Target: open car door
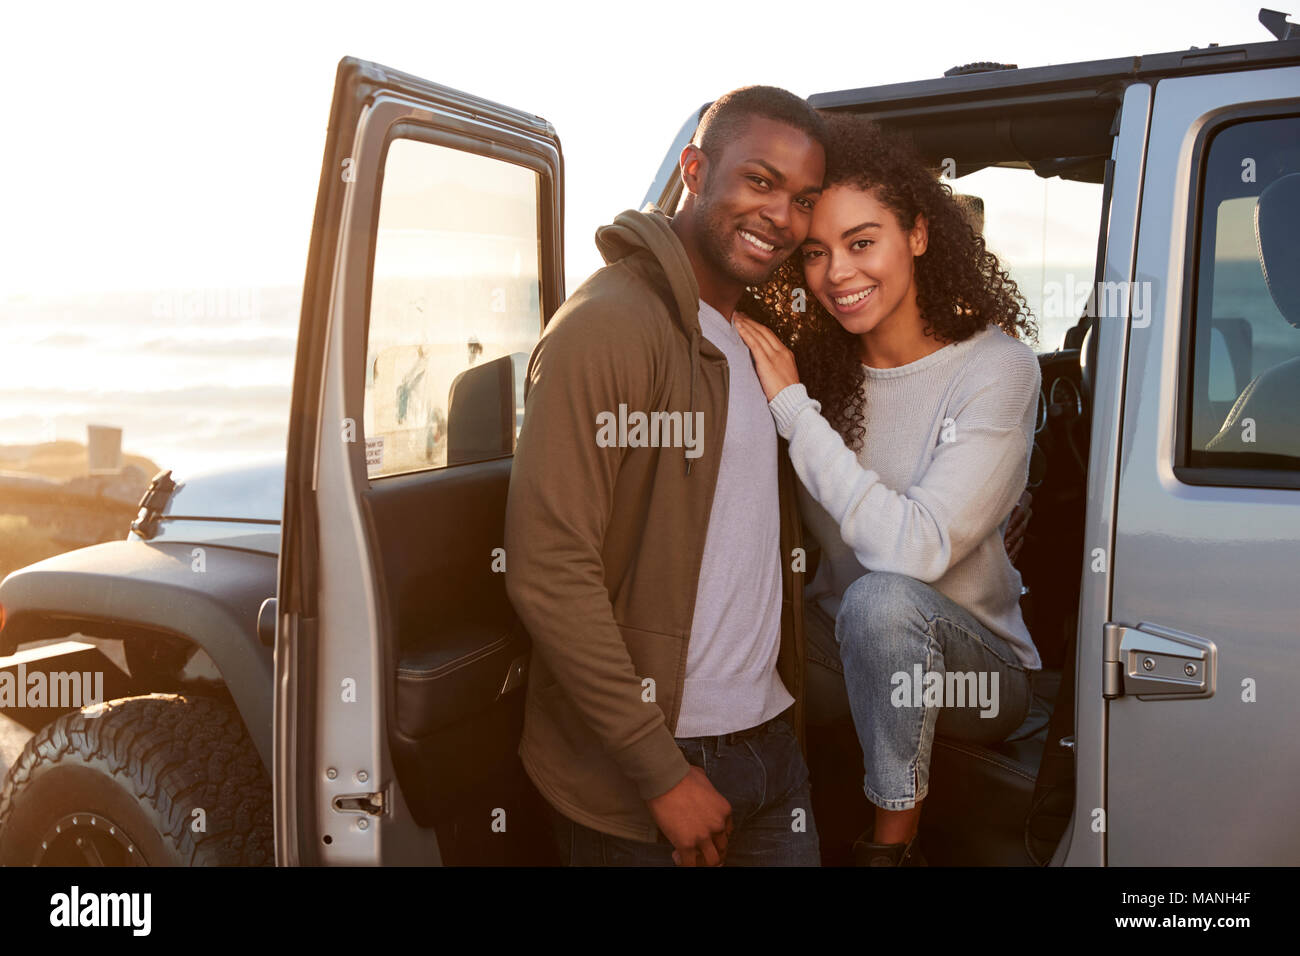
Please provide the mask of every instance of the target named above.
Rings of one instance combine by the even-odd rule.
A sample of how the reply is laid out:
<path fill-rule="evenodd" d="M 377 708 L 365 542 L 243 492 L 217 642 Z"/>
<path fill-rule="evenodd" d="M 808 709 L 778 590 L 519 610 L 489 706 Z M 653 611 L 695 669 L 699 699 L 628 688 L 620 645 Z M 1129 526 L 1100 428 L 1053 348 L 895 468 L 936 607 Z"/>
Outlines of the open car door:
<path fill-rule="evenodd" d="M 277 610 L 274 774 L 276 859 L 280 865 L 525 861 L 544 842 L 516 757 L 529 646 L 504 591 L 503 518 L 512 457 L 523 408 L 523 370 L 545 322 L 563 300 L 562 154 L 554 129 L 543 119 L 365 61 L 345 58 L 338 67 L 305 280 L 291 407 Z"/>

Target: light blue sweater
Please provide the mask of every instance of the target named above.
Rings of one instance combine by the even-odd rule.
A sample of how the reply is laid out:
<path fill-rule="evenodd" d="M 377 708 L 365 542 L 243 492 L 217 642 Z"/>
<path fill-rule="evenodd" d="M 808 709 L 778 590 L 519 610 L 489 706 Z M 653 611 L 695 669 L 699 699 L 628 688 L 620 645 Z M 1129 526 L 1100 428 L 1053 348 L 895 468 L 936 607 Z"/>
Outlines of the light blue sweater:
<path fill-rule="evenodd" d="M 801 383 L 786 387 L 769 404 L 780 435 L 788 440 L 792 463 L 801 481 L 800 498 L 804 520 L 822 547 L 822 559 L 807 595 L 834 618 L 846 588 L 869 570 L 901 573 L 927 583 L 964 608 L 1013 647 L 1025 667 L 1038 670 L 1042 664 L 1020 612 L 1021 577 L 1006 555 L 1002 539 L 1006 521 L 1026 485 L 1041 378 L 1037 358 L 1028 346 L 991 325 L 965 341 L 948 345 L 914 362 L 892 369 L 865 368 L 866 438 L 856 455 L 827 421 Z"/>

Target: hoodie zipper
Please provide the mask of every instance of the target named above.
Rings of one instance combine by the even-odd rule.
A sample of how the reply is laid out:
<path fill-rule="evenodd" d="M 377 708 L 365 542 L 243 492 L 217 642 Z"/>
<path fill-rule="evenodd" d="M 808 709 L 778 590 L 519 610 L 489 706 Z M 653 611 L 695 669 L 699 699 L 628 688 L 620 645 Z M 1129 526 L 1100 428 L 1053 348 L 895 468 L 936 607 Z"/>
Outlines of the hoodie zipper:
<path fill-rule="evenodd" d="M 688 415 L 688 421 L 694 421 L 696 390 L 696 383 L 698 371 L 700 346 L 702 333 L 698 323 L 691 333 L 690 365 L 691 369 L 689 410 Z M 686 468 L 686 475 L 690 476 L 694 460 L 687 455 L 688 450 L 684 447 L 683 452 Z"/>

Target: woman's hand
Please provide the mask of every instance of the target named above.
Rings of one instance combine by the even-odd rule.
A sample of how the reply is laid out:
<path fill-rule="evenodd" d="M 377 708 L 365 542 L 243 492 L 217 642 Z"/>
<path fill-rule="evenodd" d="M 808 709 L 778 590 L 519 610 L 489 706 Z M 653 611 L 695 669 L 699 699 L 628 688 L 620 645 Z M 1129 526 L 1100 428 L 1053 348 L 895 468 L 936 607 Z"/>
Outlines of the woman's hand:
<path fill-rule="evenodd" d="M 760 382 L 769 402 L 785 387 L 799 382 L 798 370 L 793 354 L 770 329 L 736 311 L 733 315 L 733 324 L 751 353 Z"/>

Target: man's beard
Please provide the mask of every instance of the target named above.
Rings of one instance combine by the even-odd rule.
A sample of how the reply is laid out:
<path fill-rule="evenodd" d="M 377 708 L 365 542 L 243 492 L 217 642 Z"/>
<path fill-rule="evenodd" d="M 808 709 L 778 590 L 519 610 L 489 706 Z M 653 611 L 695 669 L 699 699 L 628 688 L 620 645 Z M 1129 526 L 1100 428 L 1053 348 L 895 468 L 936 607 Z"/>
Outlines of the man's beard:
<path fill-rule="evenodd" d="M 704 203 L 698 210 L 697 216 L 701 252 L 713 267 L 726 277 L 747 286 L 757 286 L 767 281 L 788 256 L 777 256 L 769 266 L 744 262 L 736 251 L 739 225 L 731 222 L 727 216 L 710 203 Z"/>

